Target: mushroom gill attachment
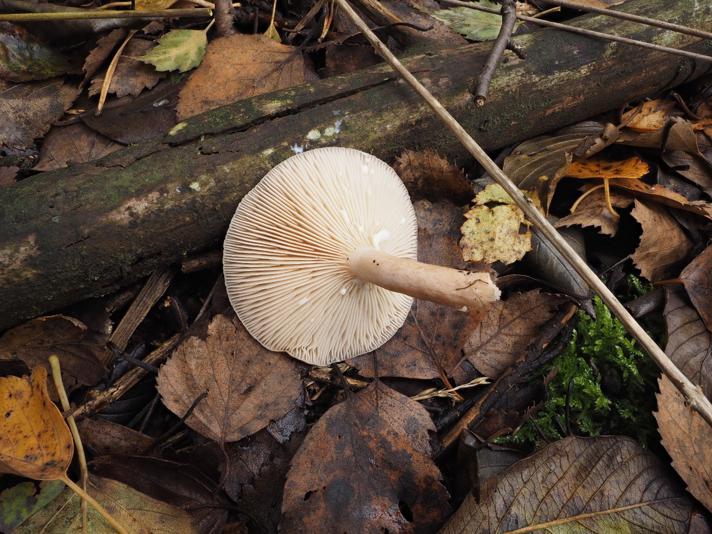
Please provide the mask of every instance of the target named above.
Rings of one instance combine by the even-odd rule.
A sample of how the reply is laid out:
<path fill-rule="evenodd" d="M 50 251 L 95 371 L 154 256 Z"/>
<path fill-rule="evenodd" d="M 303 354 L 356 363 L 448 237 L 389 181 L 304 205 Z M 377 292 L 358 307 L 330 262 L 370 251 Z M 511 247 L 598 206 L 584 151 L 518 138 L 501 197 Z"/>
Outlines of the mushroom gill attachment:
<path fill-rule="evenodd" d="M 224 274 L 229 299 L 239 318 L 253 337 L 270 350 L 282 351 L 311 364 L 326 365 L 372 351 L 390 339 L 405 321 L 412 303 L 411 297 L 363 280 L 354 273 L 353 260 L 370 257 L 376 269 L 379 256 L 415 260 L 417 256 L 417 221 L 407 191 L 395 171 L 374 156 L 352 149 L 332 147 L 316 149 L 293 156 L 276 166 L 241 201 L 232 219 L 224 244 Z"/>

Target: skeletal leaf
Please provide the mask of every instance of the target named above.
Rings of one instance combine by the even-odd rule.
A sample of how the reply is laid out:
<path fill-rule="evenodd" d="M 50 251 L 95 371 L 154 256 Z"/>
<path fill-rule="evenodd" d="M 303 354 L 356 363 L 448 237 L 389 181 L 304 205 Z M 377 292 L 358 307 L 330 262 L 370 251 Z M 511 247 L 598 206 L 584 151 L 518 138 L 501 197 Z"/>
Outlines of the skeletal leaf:
<path fill-rule="evenodd" d="M 143 62 L 151 64 L 159 71 L 174 71 L 185 72 L 198 66 L 204 57 L 207 45 L 207 36 L 205 30 L 195 30 L 177 29 L 170 31 L 160 38 L 158 45 L 139 58 Z"/>

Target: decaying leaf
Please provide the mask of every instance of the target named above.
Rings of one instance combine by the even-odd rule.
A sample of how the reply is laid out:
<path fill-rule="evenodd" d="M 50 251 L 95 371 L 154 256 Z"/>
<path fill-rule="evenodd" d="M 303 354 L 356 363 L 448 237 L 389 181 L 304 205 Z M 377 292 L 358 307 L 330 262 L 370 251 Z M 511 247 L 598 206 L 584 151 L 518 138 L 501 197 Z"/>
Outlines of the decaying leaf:
<path fill-rule="evenodd" d="M 698 313 L 684 299 L 684 294 L 679 288 L 666 288 L 666 303 L 664 311 L 664 315 L 668 336 L 665 352 L 681 371 L 695 384 L 701 386 L 706 396 L 712 399 L 712 333 L 706 328 Z"/>
<path fill-rule="evenodd" d="M 529 224 L 520 208 L 516 206 L 500 186 L 492 183 L 475 197 L 475 206 L 465 214 L 466 222 L 461 226 L 462 237 L 461 241 L 462 253 L 465 260 L 489 263 L 500 261 L 506 264 L 515 262 L 522 258 L 531 248 L 531 233 Z"/>
<path fill-rule="evenodd" d="M 136 454 L 149 450 L 154 443 L 154 439 L 142 433 L 127 427 L 102 418 L 83 418 L 77 424 L 85 448 L 97 455 L 121 455 Z"/>
<path fill-rule="evenodd" d="M 595 158 L 573 161 L 560 171 L 560 175 L 564 177 L 587 179 L 601 178 L 638 179 L 649 172 L 649 165 L 637 156 L 625 160 L 615 161 L 608 161 L 601 158 Z"/>
<path fill-rule="evenodd" d="M 156 45 L 152 42 L 144 39 L 132 38 L 124 49 L 111 80 L 108 92 L 114 94 L 119 98 L 130 95 L 136 97 L 145 89 L 150 89 L 155 86 L 164 75 L 156 70 L 153 66 L 143 63 L 139 58 L 147 53 Z M 93 78 L 89 88 L 88 95 L 94 96 L 99 94 L 104 80 L 104 74 Z"/>
<path fill-rule="evenodd" d="M 65 487 L 64 482 L 57 480 L 52 481 L 30 482 L 22 482 L 0 493 L 0 532 L 11 532 L 27 518 L 45 506 L 61 493 Z"/>
<path fill-rule="evenodd" d="M 640 269 L 642 276 L 653 282 L 662 280 L 674 274 L 676 268 L 680 261 L 684 260 L 691 251 L 693 245 L 674 218 L 667 211 L 664 207 L 635 200 L 631 214 L 640 224 L 642 228 L 642 233 L 639 244 L 632 256 L 634 264 Z"/>
<path fill-rule="evenodd" d="M 62 117 L 64 113 L 72 104 L 78 93 L 77 89 L 73 84 L 65 83 L 61 80 L 55 79 L 49 81 L 18 84 L 0 91 L 0 147 L 5 146 L 24 147 L 32 144 L 35 139 L 44 135 L 50 128 L 51 124 Z"/>
<path fill-rule="evenodd" d="M 657 99 L 644 102 L 634 108 L 627 111 L 621 116 L 621 122 L 630 129 L 637 132 L 650 132 L 659 130 L 663 128 L 675 109 L 675 103 L 673 100 L 661 99 Z"/>
<path fill-rule="evenodd" d="M 196 405 L 186 424 L 198 432 L 220 443 L 239 440 L 260 430 L 289 411 L 301 392 L 301 383 L 298 366 L 284 354 L 268 351 L 252 338 L 238 320 L 222 315 L 216 315 L 210 323 L 206 338 L 190 337 L 177 348 L 171 358 L 160 370 L 157 381 L 157 387 L 164 404 L 181 418 L 202 394 L 208 395 Z"/>
<path fill-rule="evenodd" d="M 705 159 L 697 155 L 678 150 L 676 151 L 667 151 L 662 154 L 663 161 L 672 169 L 692 182 L 696 184 L 709 194 L 712 194 L 712 164 Z"/>
<path fill-rule="evenodd" d="M 464 383 L 472 379 L 475 375 L 473 368 L 489 378 L 497 378 L 520 358 L 525 354 L 525 350 L 539 331 L 555 314 L 558 306 L 563 302 L 562 298 L 535 290 L 524 293 L 516 294 L 504 301 L 495 302 L 486 317 L 474 331 L 465 344 L 462 359 L 452 373 L 457 383 Z"/>
<path fill-rule="evenodd" d="M 69 430 L 61 414 L 49 397 L 47 386 L 47 372 L 43 367 L 34 368 L 31 378 L 10 376 L 0 378 L 0 473 L 10 473 L 38 480 L 55 480 L 64 477 L 73 456 L 74 444 Z"/>
<path fill-rule="evenodd" d="M 481 534 L 503 533 L 525 527 L 532 528 L 532 532 L 628 532 L 687 533 L 693 512 L 693 503 L 670 477 L 654 455 L 629 438 L 611 436 L 594 438 L 569 437 L 548 445 L 528 458 L 514 464 L 500 476 L 495 486 L 478 501 L 471 493 L 442 530 L 442 534 L 476 533 Z"/>
<path fill-rule="evenodd" d="M 712 331 L 712 244 L 701 253 L 684 269 L 680 275 L 682 281 L 692 302 L 700 316 L 709 330 Z"/>
<path fill-rule="evenodd" d="M 123 40 L 127 36 L 127 31 L 121 28 L 117 28 L 97 40 L 96 45 L 86 58 L 82 69 L 84 73 L 85 79 L 90 79 L 102 66 L 116 48 Z"/>
<path fill-rule="evenodd" d="M 497 14 L 488 13 L 471 9 L 464 7 L 456 7 L 454 8 L 439 10 L 432 13 L 433 17 L 442 22 L 458 33 L 473 41 L 488 41 L 493 40 L 497 37 L 501 24 L 501 16 Z M 500 7 L 498 3 L 487 0 L 482 0 L 477 3 L 483 7 L 495 9 L 499 12 Z"/>
<path fill-rule="evenodd" d="M 558 228 L 567 227 L 577 225 L 583 227 L 596 227 L 602 235 L 614 236 L 617 232 L 620 218 L 616 218 L 608 208 L 605 199 L 604 190 L 598 189 L 583 199 L 574 212 L 558 220 L 555 225 Z M 614 192 L 611 192 L 611 203 L 614 208 L 627 208 L 633 203 L 633 199 L 626 195 Z"/>
<path fill-rule="evenodd" d="M 53 127 L 43 141 L 40 153 L 40 159 L 33 170 L 47 171 L 65 167 L 72 163 L 82 163 L 98 159 L 120 148 L 119 144 L 97 133 L 80 123 L 67 126 Z"/>
<path fill-rule="evenodd" d="M 65 56 L 58 52 L 56 48 L 46 44 L 22 27 L 6 22 L 0 22 L 0 78 L 12 82 L 23 82 L 44 80 L 70 73 L 76 73 L 78 69 Z"/>
<path fill-rule="evenodd" d="M 657 396 L 658 410 L 655 414 L 663 445 L 672 459 L 672 465 L 687 485 L 688 491 L 709 510 L 712 511 L 712 427 L 693 409 L 687 404 L 678 390 L 666 376 L 662 375 L 658 382 L 660 391 Z"/>
<path fill-rule="evenodd" d="M 200 66 L 190 77 L 180 94 L 177 112 L 180 120 L 234 101 L 293 86 L 309 80 L 312 76 L 299 49 L 278 43 L 262 35 L 235 34 L 230 36 L 216 38 L 209 43 L 205 56 Z"/>
<path fill-rule="evenodd" d="M 7 331 L 0 338 L 0 360 L 21 360 L 31 369 L 42 366 L 49 370 L 48 359 L 50 355 L 56 354 L 60 360 L 65 387 L 70 390 L 80 385 L 96 385 L 106 372 L 102 363 L 107 354 L 103 341 L 94 334 L 80 321 L 72 317 L 61 315 L 53 315 L 34 319 Z"/>
<path fill-rule="evenodd" d="M 119 482 L 90 475 L 88 491 L 117 521 L 133 534 L 156 534 L 197 533 L 189 514 L 175 507 L 150 497 Z M 68 532 L 81 532 L 82 515 L 80 507 L 81 500 L 70 489 L 65 489 L 59 496 L 27 519 L 14 532 L 31 534 L 42 532 L 49 534 L 64 534 Z M 90 506 L 88 513 L 87 532 L 94 534 L 115 534 L 115 530 Z"/>
<path fill-rule="evenodd" d="M 472 187 L 466 178 L 464 172 L 455 165 L 451 164 L 447 159 L 430 149 L 425 149 L 420 151 L 404 150 L 396 159 L 394 168 L 406 186 L 412 199 L 426 199 L 430 201 L 445 200 L 460 204 L 465 204 L 471 200 L 473 192 Z"/>
<path fill-rule="evenodd" d="M 173 71 L 186 72 L 198 66 L 203 59 L 208 42 L 206 32 L 202 30 L 175 29 L 161 36 L 157 46 L 139 58 L 143 62 L 151 64 L 159 71 Z"/>
<path fill-rule="evenodd" d="M 379 382 L 374 382 L 366 389 L 329 409 L 311 429 L 293 460 L 284 489 L 280 532 L 401 532 L 405 531 L 430 532 L 440 524 L 449 511 L 447 492 L 441 482 L 441 475 L 430 457 L 429 433 L 435 429 L 426 410 L 416 402 L 396 392 Z"/>

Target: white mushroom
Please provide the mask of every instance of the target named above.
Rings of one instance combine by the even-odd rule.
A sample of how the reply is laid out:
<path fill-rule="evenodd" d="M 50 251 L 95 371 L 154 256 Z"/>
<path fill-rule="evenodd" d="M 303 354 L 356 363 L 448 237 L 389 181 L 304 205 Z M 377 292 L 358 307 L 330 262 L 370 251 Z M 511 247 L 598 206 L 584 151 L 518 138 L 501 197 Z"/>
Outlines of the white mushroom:
<path fill-rule="evenodd" d="M 479 313 L 500 295 L 488 273 L 473 273 L 417 262 L 417 221 L 407 191 L 397 174 L 385 163 L 373 156 L 356 150 L 343 148 L 321 148 L 295 155 L 275 167 L 241 201 L 231 222 L 224 244 L 224 272 L 228 297 L 239 318 L 253 337 L 270 350 L 284 351 L 301 360 L 318 365 L 325 365 L 372 351 L 390 339 L 405 321 L 414 296 Z"/>

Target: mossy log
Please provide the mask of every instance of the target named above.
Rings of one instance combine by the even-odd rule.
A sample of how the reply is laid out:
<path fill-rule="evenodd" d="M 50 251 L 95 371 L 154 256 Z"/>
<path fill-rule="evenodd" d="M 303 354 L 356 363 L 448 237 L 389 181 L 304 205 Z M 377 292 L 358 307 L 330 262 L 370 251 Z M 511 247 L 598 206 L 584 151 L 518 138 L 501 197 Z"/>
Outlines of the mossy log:
<path fill-rule="evenodd" d="M 0 190 L 0 329 L 89 297 L 104 295 L 188 254 L 219 243 L 239 200 L 269 169 L 298 150 L 328 145 L 351 146 L 390 160 L 403 149 L 430 147 L 466 163 L 460 146 L 418 98 L 386 65 L 241 101 L 180 123 L 165 137 L 143 145 L 128 147 L 99 161 L 34 176 Z M 486 149 L 495 149 L 615 108 L 635 98 L 652 95 L 699 76 L 710 67 L 689 59 L 627 45 L 605 42 L 560 31 L 542 30 L 515 38 L 528 57 L 523 61 L 510 54 L 494 77 L 486 107 L 475 108 L 467 91 L 485 60 L 492 43 L 477 44 L 409 58 L 405 63 Z M 696 38 L 601 16 L 584 16 L 575 20 L 576 25 L 712 55 L 712 45 Z M 712 30 L 712 3 L 693 0 L 630 0 L 619 9 L 700 28 Z"/>

